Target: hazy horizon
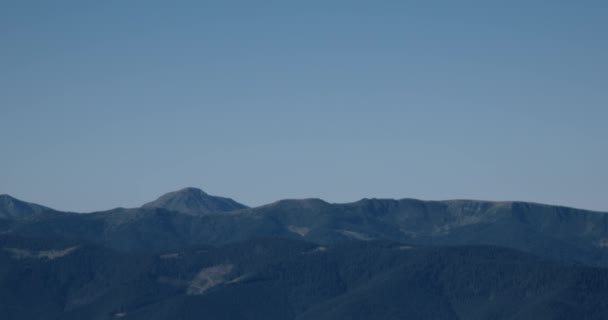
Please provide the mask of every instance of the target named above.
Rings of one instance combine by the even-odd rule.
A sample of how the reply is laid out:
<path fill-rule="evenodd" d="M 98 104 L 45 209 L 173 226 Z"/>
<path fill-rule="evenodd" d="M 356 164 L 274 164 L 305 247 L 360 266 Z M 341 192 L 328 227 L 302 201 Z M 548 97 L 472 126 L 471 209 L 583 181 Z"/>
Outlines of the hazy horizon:
<path fill-rule="evenodd" d="M 567 4 L 513 1 L 504 4 L 406 1 L 361 2 L 346 1 L 293 3 L 226 1 L 181 2 L 170 6 L 148 1 L 68 2 L 63 3 L 7 1 L 0 4 L 0 37 L 4 47 L 0 56 L 0 193 L 63 210 L 84 212 L 142 205 L 164 193 L 191 186 L 253 206 L 284 199 L 318 197 L 330 202 L 350 202 L 365 198 L 469 199 L 507 201 L 526 201 L 608 211 L 608 124 L 608 37 L 608 6 L 600 1 Z"/>

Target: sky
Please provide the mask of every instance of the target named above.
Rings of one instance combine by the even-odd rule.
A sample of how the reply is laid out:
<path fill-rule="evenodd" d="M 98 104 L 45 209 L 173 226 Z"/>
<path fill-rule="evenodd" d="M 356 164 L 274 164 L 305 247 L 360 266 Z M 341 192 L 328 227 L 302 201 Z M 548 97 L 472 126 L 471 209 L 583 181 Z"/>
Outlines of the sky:
<path fill-rule="evenodd" d="M 58 1 L 0 0 L 0 192 L 62 210 L 89 211 L 138 206 L 169 191 L 192 186 L 254 206 L 286 198 L 319 197 L 331 202 L 351 202 L 365 197 L 390 198 L 513 200 L 530 201 L 608 211 L 608 1 L 379 1 L 150 1 Z"/>

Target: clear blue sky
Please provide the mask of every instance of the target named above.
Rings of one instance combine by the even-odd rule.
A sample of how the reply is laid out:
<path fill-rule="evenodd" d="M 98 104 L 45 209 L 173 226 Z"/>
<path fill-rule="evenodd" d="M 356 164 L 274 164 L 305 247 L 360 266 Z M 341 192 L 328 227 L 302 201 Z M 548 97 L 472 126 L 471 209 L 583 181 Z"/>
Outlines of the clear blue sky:
<path fill-rule="evenodd" d="M 464 198 L 495 200 L 526 200 L 608 211 L 608 1 L 218 1 L 0 1 L 0 192 L 65 210 L 93 211 L 120 206 L 136 206 L 165 192 L 187 186 L 197 186 L 210 193 L 228 196 L 253 206 L 284 198 L 320 197 L 332 202 L 347 202 L 366 197 L 441 199 Z"/>

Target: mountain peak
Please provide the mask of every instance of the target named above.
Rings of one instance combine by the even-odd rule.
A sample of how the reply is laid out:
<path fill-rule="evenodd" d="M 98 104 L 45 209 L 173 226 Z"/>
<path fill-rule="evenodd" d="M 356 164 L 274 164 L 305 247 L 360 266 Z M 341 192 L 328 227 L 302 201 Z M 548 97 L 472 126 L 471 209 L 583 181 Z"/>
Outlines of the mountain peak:
<path fill-rule="evenodd" d="M 248 207 L 229 198 L 214 196 L 210 195 L 198 188 L 191 187 L 187 187 L 182 189 L 164 194 L 156 200 L 143 205 L 142 208 L 161 208 L 186 214 L 193 215 L 203 215 L 211 213 L 228 212 L 246 208 Z"/>
<path fill-rule="evenodd" d="M 209 196 L 207 193 L 202 190 L 198 188 L 192 187 L 186 187 L 170 193 L 176 194 L 180 194 L 192 196 Z"/>
<path fill-rule="evenodd" d="M 50 211 L 51 209 L 43 206 L 19 200 L 7 194 L 0 194 L 0 218 L 6 218 L 10 219 L 19 218 L 41 213 L 46 211 Z"/>

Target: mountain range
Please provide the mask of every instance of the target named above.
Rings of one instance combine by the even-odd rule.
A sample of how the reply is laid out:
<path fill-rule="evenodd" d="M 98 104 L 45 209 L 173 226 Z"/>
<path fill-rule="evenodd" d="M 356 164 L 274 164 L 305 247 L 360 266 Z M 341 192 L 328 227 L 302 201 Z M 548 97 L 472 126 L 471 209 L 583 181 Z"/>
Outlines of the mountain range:
<path fill-rule="evenodd" d="M 317 199 L 282 200 L 269 204 L 251 208 L 228 198 L 213 196 L 194 188 L 185 188 L 165 195 L 138 208 L 122 208 L 85 214 L 56 211 L 39 205 L 31 204 L 6 196 L 1 196 L 0 216 L 0 232 L 31 237 L 55 237 L 88 241 L 123 251 L 139 251 L 156 252 L 178 248 L 189 245 L 219 245 L 261 237 L 275 237 L 301 240 L 324 244 L 353 240 L 387 240 L 429 245 L 495 245 L 524 251 L 555 259 L 601 266 L 608 266 L 608 213 L 523 202 L 497 202 L 466 200 L 426 201 L 411 199 L 363 199 L 352 203 L 336 204 Z"/>
<path fill-rule="evenodd" d="M 497 202 L 466 200 L 426 201 L 411 199 L 364 199 L 350 203 L 337 204 L 318 199 L 288 199 L 257 207 L 249 207 L 227 198 L 210 195 L 197 188 L 185 188 L 162 196 L 137 208 L 122 208 L 90 213 L 65 212 L 18 200 L 7 195 L 0 196 L 0 314 L 10 319 L 337 319 L 607 319 L 608 313 L 608 233 L 608 213 L 523 202 Z"/>

